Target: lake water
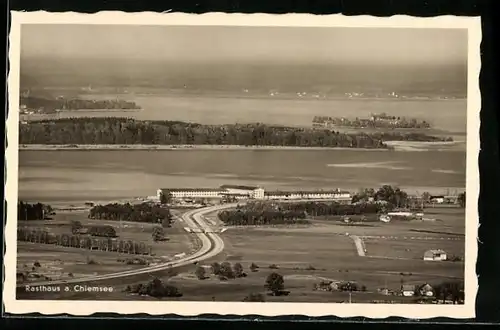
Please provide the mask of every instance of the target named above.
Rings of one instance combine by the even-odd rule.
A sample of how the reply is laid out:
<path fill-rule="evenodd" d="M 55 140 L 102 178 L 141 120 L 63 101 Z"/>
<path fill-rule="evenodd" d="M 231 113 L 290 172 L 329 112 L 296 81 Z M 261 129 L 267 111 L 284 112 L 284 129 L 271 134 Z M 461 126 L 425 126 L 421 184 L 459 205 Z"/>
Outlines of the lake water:
<path fill-rule="evenodd" d="M 116 95 L 95 94 L 97 95 L 85 95 L 85 98 L 106 99 L 113 99 L 117 97 L 130 101 L 136 102 L 144 110 L 136 112 L 105 111 L 101 112 L 89 111 L 72 111 L 60 113 L 58 117 L 101 116 L 121 116 L 144 120 L 169 120 L 190 121 L 205 124 L 217 124 L 259 122 L 270 124 L 311 126 L 313 116 L 325 116 L 353 118 L 357 117 L 364 118 L 369 117 L 371 113 L 378 113 L 385 112 L 392 115 L 411 117 L 430 122 L 436 128 L 453 132 L 465 132 L 467 107 L 466 99 L 444 100 L 436 100 L 360 99 L 318 99 L 310 98 L 246 97 L 194 95 L 134 95 L 130 94 Z"/>
<path fill-rule="evenodd" d="M 460 151 L 427 151 L 413 152 L 346 150 L 178 150 L 156 151 L 135 150 L 123 151 L 27 151 L 19 151 L 19 195 L 22 199 L 42 201 L 61 201 L 110 200 L 140 196 L 154 195 L 159 187 L 217 187 L 223 184 L 247 184 L 260 185 L 267 189 L 357 189 L 361 187 L 377 187 L 383 184 L 397 185 L 412 192 L 453 193 L 464 189 L 466 154 Z"/>

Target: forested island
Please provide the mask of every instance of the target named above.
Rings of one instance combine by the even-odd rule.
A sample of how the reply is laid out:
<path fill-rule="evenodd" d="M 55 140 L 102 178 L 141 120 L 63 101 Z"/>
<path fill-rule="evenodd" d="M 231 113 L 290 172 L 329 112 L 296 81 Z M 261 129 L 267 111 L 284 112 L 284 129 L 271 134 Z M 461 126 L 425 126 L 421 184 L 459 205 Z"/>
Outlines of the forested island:
<path fill-rule="evenodd" d="M 61 98 L 52 99 L 32 96 L 21 96 L 20 100 L 21 112 L 54 113 L 58 111 L 93 110 L 137 110 L 141 108 L 135 102 L 118 99 L 96 100 L 73 98 L 69 99 Z"/>
<path fill-rule="evenodd" d="M 359 118 L 351 119 L 340 117 L 316 116 L 313 119 L 313 127 L 335 127 L 368 128 L 386 128 L 397 129 L 395 128 L 404 129 L 424 129 L 431 128 L 431 124 L 424 120 L 420 121 L 414 118 L 409 118 L 392 116 L 385 113 L 380 114 L 372 114 L 370 118 Z"/>
<path fill-rule="evenodd" d="M 421 133 L 386 132 L 366 133 L 343 133 L 327 129 L 322 129 L 276 126 L 257 123 L 247 124 L 207 125 L 175 121 L 141 121 L 127 118 L 109 117 L 83 117 L 81 118 L 67 118 L 33 121 L 21 123 L 19 132 L 20 144 L 63 145 L 114 145 L 217 145 L 311 147 L 389 149 L 385 141 L 413 141 L 436 142 L 450 141 L 453 139 L 432 136 Z"/>

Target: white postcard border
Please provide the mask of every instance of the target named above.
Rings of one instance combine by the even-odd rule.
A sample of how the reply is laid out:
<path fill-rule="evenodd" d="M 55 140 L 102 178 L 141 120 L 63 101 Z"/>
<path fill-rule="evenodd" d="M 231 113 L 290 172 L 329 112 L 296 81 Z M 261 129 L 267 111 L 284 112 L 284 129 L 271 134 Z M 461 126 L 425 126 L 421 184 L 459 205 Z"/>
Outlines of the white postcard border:
<path fill-rule="evenodd" d="M 480 17 L 467 17 L 445 16 L 426 18 L 403 16 L 379 18 L 372 16 L 361 16 L 290 14 L 279 15 L 263 14 L 235 14 L 213 13 L 199 15 L 174 13 L 163 14 L 150 12 L 135 13 L 113 12 L 101 12 L 94 14 L 73 13 L 53 13 L 41 12 L 12 12 L 9 58 L 10 70 L 8 80 L 9 96 L 9 110 L 6 128 L 7 133 L 5 198 L 7 202 L 7 218 L 5 228 L 4 278 L 3 295 L 5 312 L 14 314 L 35 313 L 50 315 L 66 313 L 72 315 L 89 315 L 99 312 L 109 312 L 125 314 L 146 313 L 152 315 L 177 314 L 183 316 L 195 316 L 203 314 L 280 316 L 287 315 L 354 317 L 364 317 L 376 319 L 398 316 L 413 319 L 424 319 L 437 317 L 462 318 L 471 318 L 475 316 L 475 301 L 477 290 L 477 277 L 475 271 L 477 252 L 479 177 L 478 161 L 479 151 L 479 133 L 481 100 L 479 88 L 481 27 Z M 16 300 L 16 239 L 18 183 L 18 152 L 20 32 L 21 24 L 77 24 L 144 25 L 271 26 L 326 27 L 391 28 L 455 28 L 468 30 L 468 69 L 466 203 L 465 301 L 464 305 L 360 304 L 316 303 L 270 303 L 220 302 L 128 301 L 78 301 Z"/>

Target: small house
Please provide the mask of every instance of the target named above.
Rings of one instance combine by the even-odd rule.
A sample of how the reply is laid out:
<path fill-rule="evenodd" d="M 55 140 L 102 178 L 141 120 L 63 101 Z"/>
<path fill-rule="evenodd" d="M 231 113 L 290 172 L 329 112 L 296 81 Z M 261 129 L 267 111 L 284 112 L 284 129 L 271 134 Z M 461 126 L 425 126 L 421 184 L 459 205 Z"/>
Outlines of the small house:
<path fill-rule="evenodd" d="M 441 204 L 444 203 L 445 199 L 445 196 L 441 195 L 436 195 L 438 196 L 431 196 L 430 199 L 431 203 Z"/>
<path fill-rule="evenodd" d="M 438 249 L 434 249 L 436 250 L 429 250 L 424 253 L 424 255 L 423 260 L 428 261 L 443 261 L 447 260 L 447 256 L 445 251 Z"/>
<path fill-rule="evenodd" d="M 430 297 L 434 296 L 434 292 L 433 287 L 428 284 L 425 284 L 419 288 L 419 292 L 420 296 L 425 296 Z"/>
<path fill-rule="evenodd" d="M 401 294 L 406 297 L 411 297 L 415 295 L 415 286 L 413 285 L 402 285 L 401 290 Z"/>

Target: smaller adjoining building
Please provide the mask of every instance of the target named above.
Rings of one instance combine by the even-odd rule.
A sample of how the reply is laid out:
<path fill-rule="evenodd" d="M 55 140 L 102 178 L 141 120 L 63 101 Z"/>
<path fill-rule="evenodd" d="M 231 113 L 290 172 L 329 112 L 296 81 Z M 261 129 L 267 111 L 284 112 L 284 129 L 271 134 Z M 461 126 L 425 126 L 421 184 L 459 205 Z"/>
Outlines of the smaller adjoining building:
<path fill-rule="evenodd" d="M 406 297 L 411 297 L 415 295 L 415 285 L 404 284 L 401 288 L 401 294 Z"/>
<path fill-rule="evenodd" d="M 419 291 L 420 296 L 425 296 L 430 297 L 434 296 L 434 290 L 431 285 L 430 285 L 426 283 L 420 287 L 418 291 Z"/>
<path fill-rule="evenodd" d="M 435 196 L 431 196 L 430 199 L 431 203 L 441 204 L 445 202 L 445 196 L 443 195 L 437 195 Z"/>
<path fill-rule="evenodd" d="M 434 250 L 429 250 L 424 253 L 424 255 L 423 260 L 428 261 L 443 261 L 447 260 L 447 256 L 446 252 L 440 249 L 432 249 Z"/>
<path fill-rule="evenodd" d="M 161 195 L 165 193 L 169 193 L 172 197 L 177 199 L 190 198 L 221 198 L 225 191 L 224 189 L 202 188 L 170 188 L 166 189 L 158 189 L 157 194 L 158 199 L 161 199 Z"/>

